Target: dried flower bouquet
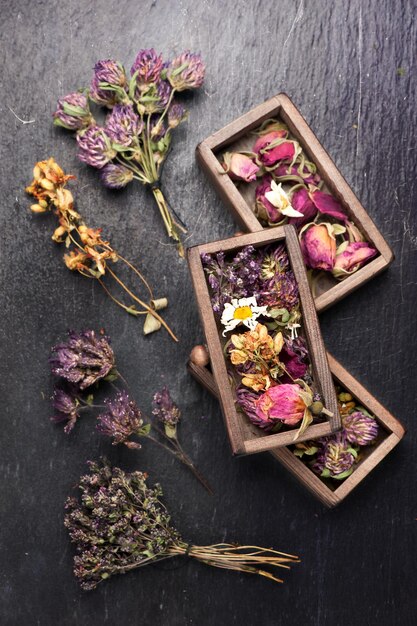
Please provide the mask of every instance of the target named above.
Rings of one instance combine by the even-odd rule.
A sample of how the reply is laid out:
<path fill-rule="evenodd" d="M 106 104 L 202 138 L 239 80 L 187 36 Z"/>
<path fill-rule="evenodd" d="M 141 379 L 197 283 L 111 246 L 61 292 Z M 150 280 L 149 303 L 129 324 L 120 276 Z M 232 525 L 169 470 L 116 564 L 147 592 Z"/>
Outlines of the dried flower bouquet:
<path fill-rule="evenodd" d="M 355 272 L 369 260 L 377 255 L 377 251 L 371 243 L 367 242 L 357 226 L 349 219 L 340 203 L 323 188 L 323 182 L 316 169 L 316 165 L 308 160 L 298 141 L 291 137 L 288 127 L 282 122 L 276 119 L 269 119 L 264 122 L 255 133 L 256 139 L 248 151 L 223 153 L 221 159 L 224 170 L 236 183 L 256 183 L 252 207 L 255 214 L 264 226 L 274 226 L 287 223 L 293 224 L 297 229 L 305 263 L 309 270 L 309 277 L 313 287 L 316 281 L 323 272 L 340 281 Z"/>
<path fill-rule="evenodd" d="M 111 59 L 98 61 L 95 66 L 90 89 L 83 89 L 60 98 L 54 115 L 54 124 L 75 132 L 79 149 L 78 156 L 85 163 L 100 170 L 102 184 L 113 189 L 121 189 L 135 179 L 151 189 L 168 234 L 176 242 L 181 257 L 184 253 L 179 232 L 186 232 L 184 225 L 168 204 L 161 190 L 160 180 L 163 166 L 171 146 L 172 131 L 188 116 L 185 107 L 174 99 L 177 93 L 198 88 L 203 84 L 205 68 L 200 56 L 187 50 L 172 60 L 166 62 L 152 49 L 144 49 L 139 51 L 128 75 L 120 62 Z M 90 102 L 111 110 L 101 127 L 90 110 Z"/>
<path fill-rule="evenodd" d="M 267 432 L 276 432 L 283 428 L 291 429 L 298 426 L 295 438 L 302 435 L 311 422 L 321 420 L 324 415 L 333 415 L 324 407 L 319 395 L 312 390 L 313 383 L 310 360 L 306 342 L 302 334 L 302 319 L 297 282 L 291 269 L 287 252 L 284 244 L 274 244 L 257 248 L 250 245 L 242 248 L 233 256 L 220 252 L 216 254 L 202 254 L 202 261 L 210 292 L 212 307 L 225 340 L 224 350 L 233 384 L 236 388 L 236 403 L 253 424 Z"/>

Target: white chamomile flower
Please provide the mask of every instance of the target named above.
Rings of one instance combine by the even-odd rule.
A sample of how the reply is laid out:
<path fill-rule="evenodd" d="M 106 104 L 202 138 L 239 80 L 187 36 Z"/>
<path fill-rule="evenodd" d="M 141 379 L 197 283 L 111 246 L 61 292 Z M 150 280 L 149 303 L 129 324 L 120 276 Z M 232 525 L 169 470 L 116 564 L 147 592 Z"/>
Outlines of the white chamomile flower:
<path fill-rule="evenodd" d="M 258 306 L 255 297 L 248 297 L 250 298 L 232 299 L 231 303 L 227 303 L 225 304 L 221 318 L 221 322 L 225 327 L 223 335 L 227 332 L 234 330 L 238 325 L 243 324 L 252 330 L 256 327 L 258 317 L 262 315 L 269 316 L 267 312 L 267 306 Z"/>
<path fill-rule="evenodd" d="M 282 187 L 282 183 L 278 184 L 273 180 L 271 182 L 271 191 L 266 192 L 265 195 L 266 199 L 275 207 L 279 210 L 281 214 L 287 217 L 302 217 L 305 215 L 298 211 L 291 206 L 290 200 L 287 194 Z"/>

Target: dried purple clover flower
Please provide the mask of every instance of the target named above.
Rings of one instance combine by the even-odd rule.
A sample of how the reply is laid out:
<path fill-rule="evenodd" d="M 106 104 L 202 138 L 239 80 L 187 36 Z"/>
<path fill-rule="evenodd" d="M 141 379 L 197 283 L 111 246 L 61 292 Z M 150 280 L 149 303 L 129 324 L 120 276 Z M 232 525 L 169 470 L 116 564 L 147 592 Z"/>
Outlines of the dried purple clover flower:
<path fill-rule="evenodd" d="M 132 104 L 116 104 L 106 121 L 105 131 L 108 137 L 115 143 L 125 147 L 129 146 L 136 140 L 138 135 L 142 132 L 143 127 L 143 123 L 139 116 L 136 113 Z"/>
<path fill-rule="evenodd" d="M 70 130 L 81 130 L 95 123 L 90 111 L 87 97 L 84 93 L 76 92 L 62 97 L 58 99 L 57 108 L 53 115 L 55 125 L 63 127 Z"/>
<path fill-rule="evenodd" d="M 162 490 L 158 483 L 152 488 L 147 483 L 147 474 L 139 471 L 128 474 L 104 461 L 100 464 L 89 461 L 90 473 L 81 477 L 79 487 L 81 493 L 80 500 L 71 497 L 66 500 L 64 524 L 76 549 L 74 560 L 74 573 L 83 590 L 92 590 L 99 584 L 113 575 L 125 573 L 153 562 L 177 556 L 188 556 L 209 565 L 257 574 L 278 582 L 283 582 L 270 572 L 260 569 L 259 566 L 288 567 L 288 563 L 298 562 L 297 557 L 272 550 L 239 545 L 223 543 L 201 547 L 186 543 L 171 522 L 167 509 L 161 502 Z"/>
<path fill-rule="evenodd" d="M 114 189 L 120 189 L 126 186 L 132 181 L 134 176 L 132 171 L 126 167 L 120 164 L 108 163 L 101 169 L 100 174 L 101 179 L 104 185 L 109 188 Z"/>
<path fill-rule="evenodd" d="M 53 407 L 56 412 L 51 418 L 53 422 L 58 423 L 67 422 L 64 428 L 64 432 L 68 434 L 72 431 L 79 416 L 78 409 L 79 411 L 79 403 L 75 395 L 61 388 L 57 387 L 54 390 L 52 398 L 52 403 Z"/>
<path fill-rule="evenodd" d="M 177 127 L 186 117 L 186 112 L 185 108 L 182 104 L 178 103 L 173 103 L 168 111 L 168 126 L 172 129 Z"/>
<path fill-rule="evenodd" d="M 150 430 L 150 424 L 145 424 L 140 410 L 136 403 L 132 400 L 126 392 L 122 391 L 117 393 L 115 398 L 105 400 L 107 411 L 97 416 L 97 430 L 102 434 L 111 437 L 114 445 L 122 443 L 131 448 L 141 449 L 141 444 L 128 439 L 133 435 L 139 436 L 148 434 Z"/>
<path fill-rule="evenodd" d="M 357 457 L 357 451 L 350 446 L 343 432 L 322 439 L 322 447 L 313 466 L 313 470 L 324 478 L 330 477 L 341 480 L 347 477 L 352 473 L 354 463 Z"/>
<path fill-rule="evenodd" d="M 152 115 L 156 113 L 163 112 L 167 107 L 170 101 L 172 90 L 170 84 L 166 81 L 161 80 L 156 83 L 152 84 L 147 91 L 138 96 L 138 109 L 142 115 L 143 114 Z"/>
<path fill-rule="evenodd" d="M 139 51 L 131 68 L 131 75 L 135 77 L 136 83 L 140 86 L 144 86 L 157 81 L 160 77 L 161 72 L 163 68 L 163 64 L 162 55 L 158 55 L 152 47 L 151 49 L 143 49 Z"/>
<path fill-rule="evenodd" d="M 102 168 L 117 155 L 116 151 L 112 148 L 110 139 L 105 129 L 98 126 L 91 126 L 82 132 L 77 134 L 77 142 L 79 147 L 79 151 L 78 155 L 81 161 L 89 165 L 98 169 Z"/>
<path fill-rule="evenodd" d="M 58 344 L 52 348 L 52 355 L 50 359 L 51 371 L 53 375 L 60 377 L 75 385 L 81 390 L 83 390 L 109 375 L 115 367 L 115 360 L 114 353 L 110 345 L 108 337 L 98 335 L 92 330 L 86 330 L 81 332 L 68 331 L 68 341 Z"/>
<path fill-rule="evenodd" d="M 284 273 L 278 273 L 272 278 L 265 282 L 265 287 L 258 300 L 260 306 L 267 306 L 286 309 L 287 311 L 291 311 L 299 305 L 299 294 L 297 282 L 292 271 L 290 270 Z"/>
<path fill-rule="evenodd" d="M 90 98 L 95 102 L 111 108 L 118 102 L 127 102 L 128 98 L 126 93 L 127 79 L 124 68 L 119 62 L 110 59 L 98 61 L 94 67 L 94 74 L 90 88 Z"/>
<path fill-rule="evenodd" d="M 352 413 L 342 416 L 342 422 L 345 434 L 348 441 L 353 444 L 364 446 L 372 444 L 375 440 L 378 434 L 378 424 L 374 418 L 365 414 L 359 410 L 357 410 Z"/>
<path fill-rule="evenodd" d="M 205 69 L 204 63 L 202 62 L 201 55 L 192 53 L 189 51 L 185 51 L 184 53 L 172 60 L 167 70 L 167 77 L 173 88 L 177 91 L 182 91 L 201 87 L 204 81 Z"/>

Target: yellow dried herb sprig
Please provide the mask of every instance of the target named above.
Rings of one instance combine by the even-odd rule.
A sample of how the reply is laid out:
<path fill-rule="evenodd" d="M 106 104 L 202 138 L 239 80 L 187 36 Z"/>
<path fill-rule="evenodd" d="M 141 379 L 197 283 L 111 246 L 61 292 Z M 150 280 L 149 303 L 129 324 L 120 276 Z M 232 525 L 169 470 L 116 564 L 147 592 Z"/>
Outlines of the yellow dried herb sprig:
<path fill-rule="evenodd" d="M 68 269 L 75 271 L 88 278 L 96 279 L 113 301 L 130 314 L 135 316 L 146 315 L 143 333 L 148 334 L 157 330 L 163 326 L 174 340 L 179 341 L 173 332 L 157 311 L 167 306 L 167 298 L 155 299 L 152 288 L 141 272 L 135 266 L 113 249 L 109 242 L 102 238 L 102 229 L 89 228 L 82 217 L 74 208 L 73 194 L 64 186 L 76 176 L 66 174 L 53 158 L 36 163 L 33 172 L 34 180 L 25 190 L 37 200 L 30 206 L 33 213 L 55 212 L 59 223 L 52 236 L 52 240 L 58 243 L 64 243 L 68 251 L 63 258 Z M 149 295 L 149 301 L 145 302 L 130 290 L 110 266 L 118 261 L 124 263 L 139 279 Z M 112 294 L 108 287 L 103 281 L 104 275 L 109 275 L 130 298 L 130 303 L 126 304 Z M 140 304 L 141 310 L 135 307 Z"/>

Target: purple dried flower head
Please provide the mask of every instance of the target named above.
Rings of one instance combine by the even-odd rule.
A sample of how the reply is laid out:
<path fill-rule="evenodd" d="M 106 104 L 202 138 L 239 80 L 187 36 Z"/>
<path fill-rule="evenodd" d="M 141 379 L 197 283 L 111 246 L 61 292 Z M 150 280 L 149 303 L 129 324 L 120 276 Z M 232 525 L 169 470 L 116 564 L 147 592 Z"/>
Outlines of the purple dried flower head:
<path fill-rule="evenodd" d="M 161 115 L 155 115 L 157 116 L 152 116 L 150 124 L 150 134 L 153 141 L 157 142 L 165 136 L 167 129 L 163 121 L 160 121 Z"/>
<path fill-rule="evenodd" d="M 353 470 L 353 465 L 357 456 L 356 451 L 350 447 L 344 434 L 339 433 L 322 439 L 322 447 L 313 466 L 314 471 L 324 477 L 328 477 L 340 479 L 346 478 Z"/>
<path fill-rule="evenodd" d="M 186 117 L 186 112 L 185 108 L 182 104 L 178 103 L 173 103 L 168 111 L 168 124 L 169 128 L 176 128 Z"/>
<path fill-rule="evenodd" d="M 171 85 L 166 81 L 160 80 L 156 83 L 151 84 L 147 91 L 139 95 L 139 102 L 138 107 L 143 113 L 150 114 L 161 112 L 165 109 L 169 101 L 172 91 Z"/>
<path fill-rule="evenodd" d="M 290 312 L 293 309 L 298 306 L 299 300 L 299 295 L 298 286 L 293 272 L 290 270 L 283 273 L 278 273 L 272 278 L 265 282 L 265 284 L 260 296 L 259 301 L 259 306 L 268 306 L 276 308 L 283 308 Z"/>
<path fill-rule="evenodd" d="M 129 396 L 125 391 L 117 392 L 116 398 L 104 400 L 108 411 L 97 416 L 98 423 L 96 427 L 99 432 L 109 437 L 113 438 L 113 446 L 122 443 L 129 444 L 128 447 L 140 448 L 140 444 L 126 440 L 133 434 L 142 434 L 140 431 L 143 425 L 142 413 L 137 405 Z"/>
<path fill-rule="evenodd" d="M 172 399 L 168 389 L 165 385 L 162 390 L 154 394 L 152 406 L 153 408 L 152 412 L 163 424 L 167 424 L 173 426 L 179 422 L 181 415 L 180 409 L 177 406 Z"/>
<path fill-rule="evenodd" d="M 52 398 L 52 406 L 56 412 L 50 419 L 56 423 L 67 422 L 63 430 L 68 434 L 73 428 L 79 416 L 77 409 L 78 409 L 78 401 L 75 396 L 61 388 L 55 387 Z"/>
<path fill-rule="evenodd" d="M 100 172 L 100 176 L 103 183 L 106 187 L 113 189 L 120 189 L 124 187 L 133 180 L 133 172 L 126 167 L 120 164 L 109 163 L 103 167 Z"/>
<path fill-rule="evenodd" d="M 61 343 L 52 348 L 52 355 L 50 359 L 51 371 L 53 375 L 60 377 L 77 386 L 81 390 L 85 389 L 101 379 L 105 378 L 115 366 L 115 360 L 113 351 L 106 336 L 97 336 L 93 330 L 86 330 L 81 332 L 69 331 L 67 342 Z"/>
<path fill-rule="evenodd" d="M 143 128 L 143 123 L 139 116 L 136 113 L 132 104 L 116 104 L 106 121 L 105 129 L 107 134 L 113 142 L 123 146 L 130 146 L 137 136 L 137 135 L 141 133 Z"/>
<path fill-rule="evenodd" d="M 260 418 L 257 413 L 257 408 L 256 403 L 260 396 L 242 385 L 236 388 L 236 403 L 244 412 L 247 415 L 251 422 L 267 431 L 273 427 L 273 424 Z"/>
<path fill-rule="evenodd" d="M 95 123 L 90 111 L 87 97 L 84 93 L 76 92 L 62 97 L 58 99 L 57 108 L 53 115 L 55 125 L 63 127 L 70 130 L 80 130 Z"/>
<path fill-rule="evenodd" d="M 342 419 L 344 430 L 348 441 L 353 444 L 364 446 L 372 444 L 375 440 L 378 434 L 378 424 L 374 418 L 365 414 L 359 410 L 342 417 Z"/>
<path fill-rule="evenodd" d="M 118 102 L 122 102 L 128 100 L 126 92 L 127 79 L 124 68 L 119 62 L 110 59 L 97 62 L 94 67 L 94 74 L 90 88 L 90 98 L 95 102 L 111 108 Z"/>
<path fill-rule="evenodd" d="M 136 81 L 139 86 L 155 82 L 159 79 L 163 66 L 162 55 L 158 56 L 155 50 L 153 48 L 149 49 L 143 49 L 139 51 L 131 68 L 131 75 L 136 74 Z"/>
<path fill-rule="evenodd" d="M 201 59 L 201 55 L 192 53 L 190 51 L 186 51 L 170 62 L 167 72 L 167 76 L 173 88 L 177 91 L 182 91 L 201 87 L 204 81 L 205 67 Z"/>
<path fill-rule="evenodd" d="M 299 378 L 303 378 L 307 372 L 308 368 L 308 356 L 303 358 L 293 348 L 291 340 L 285 339 L 285 343 L 279 355 L 280 362 L 284 364 L 286 371 L 279 379 L 283 382 L 290 382 Z"/>
<path fill-rule="evenodd" d="M 77 140 L 79 148 L 79 152 L 78 155 L 81 161 L 95 168 L 99 169 L 103 168 L 106 164 L 116 156 L 116 151 L 112 148 L 110 139 L 105 130 L 105 129 L 98 126 L 91 126 L 87 129 L 77 134 Z"/>

